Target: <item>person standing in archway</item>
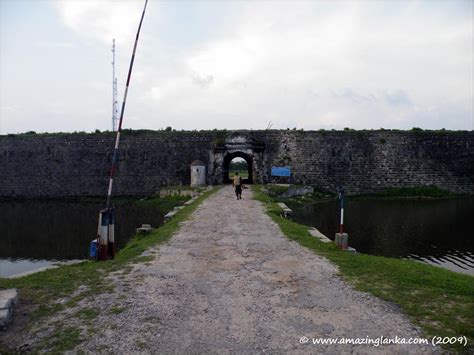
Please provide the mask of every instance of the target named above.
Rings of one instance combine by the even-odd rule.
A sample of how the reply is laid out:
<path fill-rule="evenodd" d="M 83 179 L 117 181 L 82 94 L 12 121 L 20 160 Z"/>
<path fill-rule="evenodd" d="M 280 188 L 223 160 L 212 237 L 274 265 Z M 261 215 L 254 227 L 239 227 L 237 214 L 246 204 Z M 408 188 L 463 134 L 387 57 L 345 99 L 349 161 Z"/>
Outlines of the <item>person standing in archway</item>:
<path fill-rule="evenodd" d="M 234 189 L 235 189 L 235 193 L 237 197 L 237 201 L 238 200 L 242 199 L 242 179 L 238 172 L 236 172 L 235 175 L 232 180 Z"/>

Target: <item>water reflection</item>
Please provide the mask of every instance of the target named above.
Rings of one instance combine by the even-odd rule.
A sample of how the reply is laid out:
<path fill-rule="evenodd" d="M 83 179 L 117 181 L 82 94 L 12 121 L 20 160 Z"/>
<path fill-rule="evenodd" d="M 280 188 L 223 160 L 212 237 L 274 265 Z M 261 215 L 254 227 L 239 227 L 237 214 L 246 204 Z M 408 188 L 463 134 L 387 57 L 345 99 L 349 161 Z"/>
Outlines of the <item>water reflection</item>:
<path fill-rule="evenodd" d="M 14 274 L 50 265 L 52 261 L 78 259 L 87 258 L 89 243 L 95 237 L 97 229 L 98 212 L 103 207 L 103 203 L 88 203 L 27 201 L 29 202 L 0 202 L 0 277 Z M 138 226 L 146 222 L 155 227 L 161 225 L 163 221 L 163 214 L 157 207 L 143 206 L 130 202 L 116 206 L 116 225 L 115 238 L 117 248 L 122 248 Z"/>
<path fill-rule="evenodd" d="M 470 237 L 471 233 L 470 219 L 474 216 L 474 198 L 458 199 L 402 200 L 348 200 L 345 207 L 345 223 L 349 236 L 349 244 L 359 251 L 369 254 L 413 259 L 440 266 L 456 271 L 474 275 L 474 240 Z M 339 210 L 337 201 L 322 203 L 317 203 L 294 209 L 294 219 L 301 223 L 314 226 L 329 237 L 333 238 L 339 224 Z"/>

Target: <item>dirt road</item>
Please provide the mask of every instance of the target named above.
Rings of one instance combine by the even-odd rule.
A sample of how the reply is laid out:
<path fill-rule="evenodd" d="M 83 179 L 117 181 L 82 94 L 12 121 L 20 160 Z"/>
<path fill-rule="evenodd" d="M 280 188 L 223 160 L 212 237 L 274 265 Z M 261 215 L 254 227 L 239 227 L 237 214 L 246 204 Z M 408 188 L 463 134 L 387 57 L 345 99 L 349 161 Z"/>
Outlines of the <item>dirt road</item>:
<path fill-rule="evenodd" d="M 380 346 L 347 344 L 331 345 L 314 345 L 311 338 L 350 338 L 375 339 L 381 336 L 407 338 L 416 337 L 419 333 L 396 307 L 366 294 L 355 291 L 338 277 L 336 267 L 327 261 L 286 238 L 275 223 L 265 214 L 263 206 L 251 198 L 251 191 L 244 191 L 243 200 L 236 201 L 231 188 L 226 186 L 202 203 L 169 243 L 152 252 L 154 260 L 147 264 L 137 264 L 130 273 L 114 276 L 116 291 L 113 295 L 96 300 L 96 306 L 113 306 L 122 311 L 97 318 L 99 330 L 75 350 L 124 352 L 139 351 L 149 352 L 206 353 L 239 352 L 322 352 L 329 353 L 352 352 L 364 353 L 379 352 L 409 352 L 432 351 L 430 347 L 391 345 Z"/>

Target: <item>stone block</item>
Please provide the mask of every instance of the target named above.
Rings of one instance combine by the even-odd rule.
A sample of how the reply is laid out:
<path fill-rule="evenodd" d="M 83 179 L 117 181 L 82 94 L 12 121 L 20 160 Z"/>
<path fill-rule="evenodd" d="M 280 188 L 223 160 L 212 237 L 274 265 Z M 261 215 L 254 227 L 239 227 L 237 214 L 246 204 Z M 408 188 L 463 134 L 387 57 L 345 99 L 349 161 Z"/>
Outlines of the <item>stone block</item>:
<path fill-rule="evenodd" d="M 0 298 L 0 310 L 2 309 L 6 309 L 10 308 L 13 302 L 13 300 L 9 298 Z"/>
<path fill-rule="evenodd" d="M 282 215 L 286 218 L 290 217 L 292 213 L 292 210 L 285 204 L 280 202 L 278 205 L 282 210 Z"/>
<path fill-rule="evenodd" d="M 1 290 L 0 293 L 0 330 L 5 330 L 12 317 L 14 304 L 16 303 L 17 299 L 17 289 L 9 289 L 7 290 Z"/>
<path fill-rule="evenodd" d="M 313 229 L 309 229 L 308 231 L 311 236 L 318 238 L 321 242 L 326 243 L 330 243 L 331 241 L 330 239 L 323 234 L 318 230 L 314 228 Z"/>
<path fill-rule="evenodd" d="M 142 227 L 138 228 L 137 228 L 136 232 L 139 234 L 146 234 L 152 231 L 154 229 L 148 224 L 142 224 Z"/>
<path fill-rule="evenodd" d="M 171 219 L 173 216 L 177 214 L 177 211 L 173 211 L 169 212 L 164 216 L 165 220 Z"/>
<path fill-rule="evenodd" d="M 0 309 L 0 330 L 6 330 L 6 328 L 8 324 L 11 320 L 11 308 L 6 308 L 8 309 Z"/>
<path fill-rule="evenodd" d="M 16 303 L 17 299 L 17 290 L 15 289 L 8 289 L 6 290 L 0 290 L 0 309 L 10 308 L 12 305 Z"/>
<path fill-rule="evenodd" d="M 346 233 L 336 233 L 335 236 L 335 243 L 340 249 L 347 250 L 348 246 L 348 234 Z"/>

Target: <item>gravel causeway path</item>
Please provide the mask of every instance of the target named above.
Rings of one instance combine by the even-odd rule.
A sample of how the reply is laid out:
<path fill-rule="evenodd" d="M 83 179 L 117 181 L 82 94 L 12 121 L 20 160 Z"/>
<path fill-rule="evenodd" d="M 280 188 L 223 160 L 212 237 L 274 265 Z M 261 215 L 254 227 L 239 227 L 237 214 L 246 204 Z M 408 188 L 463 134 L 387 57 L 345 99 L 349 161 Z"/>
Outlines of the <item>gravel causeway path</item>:
<path fill-rule="evenodd" d="M 381 346 L 349 344 L 327 345 L 314 345 L 311 338 L 361 338 L 398 337 L 407 339 L 419 336 L 419 332 L 400 311 L 397 307 L 365 293 L 356 291 L 337 276 L 337 268 L 327 260 L 287 239 L 276 224 L 267 216 L 261 203 L 252 199 L 250 190 L 244 190 L 243 200 L 237 201 L 231 187 L 222 188 L 203 202 L 168 243 L 149 252 L 154 258 L 151 262 L 136 264 L 131 270 L 110 276 L 115 286 L 115 293 L 100 296 L 93 305 L 121 310 L 97 317 L 97 332 L 75 349 L 81 351 L 176 353 L 282 352 L 367 353 L 409 353 L 432 352 L 434 348 L 418 345 L 385 345 Z"/>

